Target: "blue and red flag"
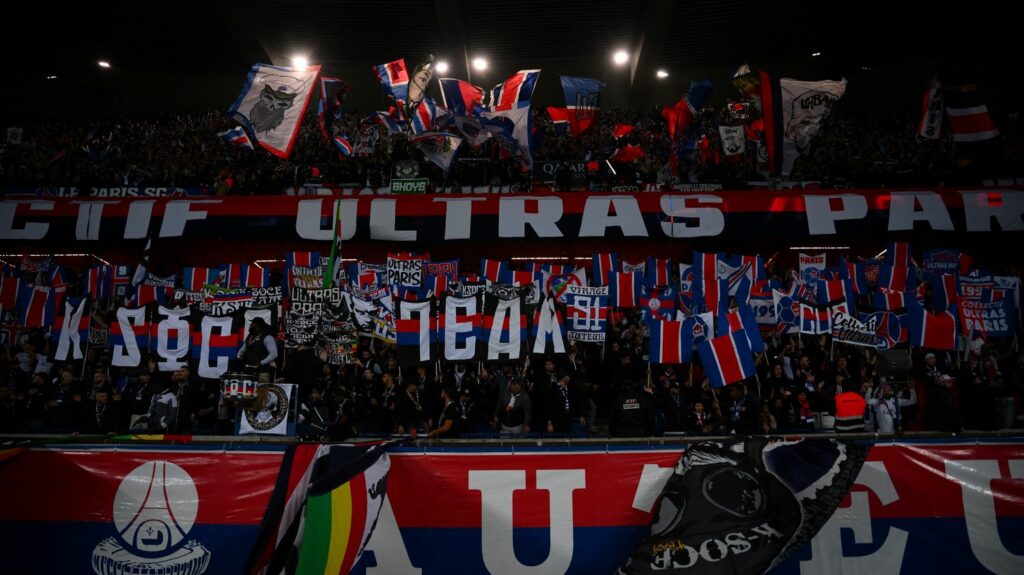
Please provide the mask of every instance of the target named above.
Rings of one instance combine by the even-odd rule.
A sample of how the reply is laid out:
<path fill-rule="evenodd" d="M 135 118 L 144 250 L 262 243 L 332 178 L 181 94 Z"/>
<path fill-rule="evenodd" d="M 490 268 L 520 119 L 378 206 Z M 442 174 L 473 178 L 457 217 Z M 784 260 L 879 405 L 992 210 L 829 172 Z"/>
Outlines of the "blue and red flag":
<path fill-rule="evenodd" d="M 30 289 L 29 284 L 22 282 L 21 278 L 15 275 L 10 275 L 4 274 L 0 276 L 0 307 L 5 311 L 13 311 L 18 307 L 19 301 L 19 295 L 22 289 Z"/>
<path fill-rule="evenodd" d="M 869 284 L 865 272 L 863 264 L 854 262 L 847 261 L 844 257 L 840 257 L 839 277 L 850 282 L 850 286 L 854 294 L 862 294 L 869 292 Z"/>
<path fill-rule="evenodd" d="M 887 289 L 897 291 L 907 291 L 914 287 L 909 279 L 912 270 L 908 267 L 904 267 L 887 264 L 880 264 L 878 267 L 878 285 Z"/>
<path fill-rule="evenodd" d="M 600 253 L 592 255 L 593 265 L 592 271 L 593 279 L 593 285 L 598 286 L 608 285 L 608 278 L 609 274 L 619 272 L 620 270 L 618 255 L 614 253 Z"/>
<path fill-rule="evenodd" d="M 879 289 L 871 294 L 872 307 L 879 310 L 890 311 L 902 310 L 907 307 L 906 300 L 906 292 L 891 290 L 884 288 L 877 288 Z"/>
<path fill-rule="evenodd" d="M 395 100 L 404 102 L 408 99 L 409 91 L 409 74 L 404 59 L 398 59 L 398 60 L 374 66 L 374 70 L 383 88 L 385 95 Z"/>
<path fill-rule="evenodd" d="M 502 260 L 493 260 L 485 258 L 481 258 L 480 265 L 480 275 L 486 278 L 493 283 L 500 283 L 503 278 L 510 272 L 509 262 Z"/>
<path fill-rule="evenodd" d="M 644 318 L 649 318 L 667 320 L 671 320 L 675 319 L 677 298 L 676 289 L 671 287 L 664 287 L 654 288 L 644 285 L 640 289 L 639 307 Z"/>
<path fill-rule="evenodd" d="M 937 313 L 928 312 L 924 307 L 913 298 L 908 298 L 907 303 L 907 314 L 902 318 L 908 333 L 908 340 L 911 346 L 939 350 L 955 350 L 957 346 L 957 335 L 959 331 L 959 320 L 956 306 L 951 306 Z"/>
<path fill-rule="evenodd" d="M 287 252 L 285 255 L 285 268 L 290 268 L 295 266 L 315 268 L 320 266 L 320 256 L 319 252 Z"/>
<path fill-rule="evenodd" d="M 20 299 L 18 307 L 19 324 L 24 328 L 40 328 L 53 325 L 56 310 L 54 302 L 55 298 L 54 287 L 38 285 L 31 286 L 26 283 L 21 286 L 18 295 Z"/>
<path fill-rule="evenodd" d="M 204 285 L 219 285 L 222 269 L 219 267 L 215 268 L 203 267 L 187 267 L 182 269 L 182 286 L 184 290 L 195 292 L 202 291 Z"/>
<path fill-rule="evenodd" d="M 893 266 L 906 268 L 911 266 L 911 245 L 907 242 L 889 242 L 887 246 L 885 258 L 886 263 Z"/>
<path fill-rule="evenodd" d="M 353 149 L 353 147 L 347 135 L 343 133 L 338 133 L 330 140 L 342 156 L 347 157 L 351 156 Z"/>
<path fill-rule="evenodd" d="M 631 272 L 630 273 L 614 272 L 609 275 L 608 287 L 609 285 L 609 298 L 611 307 L 628 308 L 637 307 L 639 303 L 642 284 L 639 274 Z"/>
<path fill-rule="evenodd" d="M 370 121 L 378 123 L 386 128 L 389 133 L 394 134 L 401 134 L 405 132 L 408 125 L 407 122 L 389 112 L 377 111 L 372 113 L 366 118 Z"/>
<path fill-rule="evenodd" d="M 251 150 L 254 150 L 254 146 L 251 139 L 243 127 L 237 125 L 237 127 L 217 133 L 218 137 L 224 142 Z"/>
<path fill-rule="evenodd" d="M 157 286 L 143 283 L 136 286 L 134 292 L 129 294 L 128 300 L 125 304 L 134 307 L 141 307 L 155 302 L 163 306 L 169 300 L 173 292 L 173 287 Z"/>
<path fill-rule="evenodd" d="M 89 311 L 89 300 L 86 296 L 82 298 L 67 298 L 56 314 L 55 321 L 51 330 L 55 361 L 68 361 L 82 359 L 84 355 L 84 348 L 88 345 L 89 331 L 91 315 Z M 69 322 L 68 328 L 74 332 L 74 338 L 64 334 L 64 328 L 65 321 Z"/>
<path fill-rule="evenodd" d="M 269 270 L 253 264 L 238 264 L 240 287 L 256 287 L 260 288 L 269 286 Z"/>
<path fill-rule="evenodd" d="M 477 107 L 481 105 L 484 93 L 481 88 L 462 80 L 451 78 L 441 78 L 438 80 L 441 93 L 443 106 L 457 116 L 473 116 Z"/>
<path fill-rule="evenodd" d="M 578 77 L 560 76 L 566 104 L 565 108 L 549 107 L 547 111 L 552 120 L 556 125 L 561 124 L 567 125 L 572 135 L 577 137 L 586 132 L 597 123 L 600 116 L 601 104 L 601 92 L 606 84 L 596 79 Z"/>
<path fill-rule="evenodd" d="M 438 112 L 438 107 L 433 99 L 429 97 L 425 97 L 416 108 L 413 113 L 410 121 L 411 129 L 414 134 L 421 134 L 433 130 Z"/>
<path fill-rule="evenodd" d="M 944 103 L 949 122 L 949 131 L 959 152 L 977 145 L 997 138 L 1000 134 L 994 123 L 986 105 L 980 94 L 976 85 L 972 84 L 943 86 Z"/>
<path fill-rule="evenodd" d="M 647 260 L 645 281 L 648 286 L 653 287 L 666 286 L 670 285 L 671 265 L 671 260 L 667 258 L 663 259 L 649 256 Z"/>
<path fill-rule="evenodd" d="M 741 305 L 737 308 L 730 311 L 724 316 L 719 316 L 715 334 L 721 336 L 733 332 L 740 332 L 746 336 L 750 350 L 755 353 L 760 353 L 765 350 L 764 343 L 752 308 L 748 305 Z"/>
<path fill-rule="evenodd" d="M 832 308 L 828 306 L 821 307 L 811 304 L 801 302 L 800 306 L 799 329 L 800 333 L 809 334 L 831 334 L 831 316 Z"/>
<path fill-rule="evenodd" d="M 712 387 L 718 388 L 727 385 L 740 382 L 757 374 L 749 342 L 743 332 L 732 332 L 699 344 L 697 347 L 705 372 Z"/>
<path fill-rule="evenodd" d="M 683 363 L 684 344 L 683 321 L 650 319 L 648 323 L 649 331 L 649 364 L 676 364 Z"/>
<path fill-rule="evenodd" d="M 91 266 L 85 273 L 84 279 L 83 294 L 93 299 L 105 299 L 110 297 L 112 268 L 108 265 Z"/>
<path fill-rule="evenodd" d="M 867 324 L 873 321 L 875 324 L 875 332 L 877 337 L 876 344 L 879 349 L 890 349 L 899 343 L 907 341 L 907 332 L 902 326 L 900 318 L 896 313 L 887 311 L 882 311 L 869 314 L 860 314 L 860 321 Z"/>
<path fill-rule="evenodd" d="M 502 83 L 497 85 L 490 93 L 490 100 L 488 104 L 488 110 L 494 112 L 523 108 L 530 106 L 532 96 L 541 72 L 538 68 L 534 70 L 521 70 L 517 72 Z"/>
<path fill-rule="evenodd" d="M 698 345 L 711 339 L 714 337 L 715 318 L 713 313 L 706 312 L 705 313 L 690 315 L 683 320 L 683 336 L 684 340 L 683 349 L 683 361 L 687 363 L 692 362 L 692 353 Z"/>

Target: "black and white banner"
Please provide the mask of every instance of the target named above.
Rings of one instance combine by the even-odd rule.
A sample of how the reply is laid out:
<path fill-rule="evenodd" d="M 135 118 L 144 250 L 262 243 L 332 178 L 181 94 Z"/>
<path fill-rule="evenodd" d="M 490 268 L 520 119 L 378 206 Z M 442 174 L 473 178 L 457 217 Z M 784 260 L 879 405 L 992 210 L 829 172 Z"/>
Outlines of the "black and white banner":
<path fill-rule="evenodd" d="M 604 343 L 609 309 L 608 305 L 609 287 L 586 287 L 571 285 L 566 288 L 565 298 L 566 303 L 568 330 L 568 336 L 570 340 L 592 343 Z"/>
<path fill-rule="evenodd" d="M 467 297 L 460 297 L 450 296 L 444 299 L 444 310 L 440 326 L 443 351 L 443 359 L 450 361 L 469 361 L 476 358 L 479 337 L 481 325 L 481 295 L 476 295 Z"/>
<path fill-rule="evenodd" d="M 745 151 L 745 140 L 744 128 L 741 126 L 720 126 L 719 131 L 721 139 L 722 149 L 726 156 L 742 155 Z"/>
<path fill-rule="evenodd" d="M 295 385 L 284 383 L 258 385 L 256 398 L 253 406 L 242 410 L 242 417 L 239 422 L 239 435 L 253 434 L 268 435 L 286 435 L 288 422 L 291 411 Z"/>

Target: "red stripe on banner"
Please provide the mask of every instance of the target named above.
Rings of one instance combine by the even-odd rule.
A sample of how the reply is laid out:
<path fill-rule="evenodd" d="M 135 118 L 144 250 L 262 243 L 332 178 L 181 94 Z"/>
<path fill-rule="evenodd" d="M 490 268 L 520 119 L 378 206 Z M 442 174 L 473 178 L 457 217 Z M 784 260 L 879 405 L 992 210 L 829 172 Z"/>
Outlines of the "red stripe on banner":
<path fill-rule="evenodd" d="M 988 112 L 980 113 L 963 116 L 948 116 L 950 123 L 951 131 L 957 134 L 967 134 L 992 131 L 996 129 Z"/>
<path fill-rule="evenodd" d="M 0 506 L 4 521 L 14 522 L 61 521 L 111 521 L 115 495 L 123 479 L 135 469 L 149 462 L 168 462 L 179 466 L 194 482 L 199 500 L 196 522 L 203 524 L 234 524 L 257 525 L 261 522 L 281 464 L 283 452 L 255 453 L 237 452 L 191 453 L 187 451 L 156 450 L 150 451 L 29 451 L 18 456 L 17 460 L 0 468 Z M 237 481 L 244 481 L 245 489 L 239 489 Z M 231 481 L 225 480 L 226 473 L 230 473 Z"/>
<path fill-rule="evenodd" d="M 661 322 L 662 341 L 660 346 L 663 354 L 662 363 L 671 363 L 673 364 L 682 362 L 681 353 L 681 322 L 671 321 Z"/>
<path fill-rule="evenodd" d="M 712 339 L 711 345 L 724 379 L 727 384 L 736 382 L 742 379 L 742 370 L 731 334 L 726 336 Z"/>
<path fill-rule="evenodd" d="M 621 526 L 627 525 L 644 526 L 649 524 L 650 514 L 633 508 L 633 501 L 638 489 L 643 468 L 648 464 L 671 469 L 676 463 L 681 451 L 657 452 L 621 452 L 613 455 L 570 453 L 516 454 L 422 455 L 391 454 L 392 467 L 388 480 L 388 496 L 400 527 L 479 528 L 481 524 L 482 495 L 480 491 L 470 489 L 470 474 L 479 471 L 502 471 L 525 480 L 525 489 L 513 492 L 513 527 L 549 527 L 550 492 L 537 488 L 537 470 L 582 470 L 585 474 L 586 486 L 573 492 L 574 526 L 580 527 Z"/>

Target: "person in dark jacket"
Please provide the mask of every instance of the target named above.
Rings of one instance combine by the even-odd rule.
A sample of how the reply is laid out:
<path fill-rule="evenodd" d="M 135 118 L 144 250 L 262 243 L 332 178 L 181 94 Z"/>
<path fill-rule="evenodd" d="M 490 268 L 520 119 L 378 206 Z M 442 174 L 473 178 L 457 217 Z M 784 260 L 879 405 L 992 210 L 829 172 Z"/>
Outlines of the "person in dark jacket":
<path fill-rule="evenodd" d="M 462 417 L 460 410 L 456 388 L 452 386 L 445 386 L 441 394 L 443 406 L 439 417 L 437 426 L 427 434 L 429 437 L 440 438 L 454 438 L 459 436 Z"/>
<path fill-rule="evenodd" d="M 557 382 L 548 394 L 546 429 L 548 433 L 569 434 L 572 430 L 574 422 L 578 422 L 581 427 L 585 429 L 586 422 L 582 412 L 583 407 L 579 395 L 571 385 L 571 376 L 563 371 L 557 378 Z"/>
<path fill-rule="evenodd" d="M 655 435 L 657 424 L 658 410 L 650 384 L 646 384 L 641 388 L 631 383 L 626 385 L 616 400 L 609 429 L 614 437 L 649 437 Z"/>
<path fill-rule="evenodd" d="M 941 374 L 936 378 L 935 383 L 926 385 L 926 397 L 924 419 L 924 425 L 926 429 L 934 431 L 951 432 L 960 432 L 963 428 L 961 417 L 953 398 L 953 389 L 955 382 L 954 378 L 947 374 Z"/>
<path fill-rule="evenodd" d="M 118 415 L 110 400 L 111 390 L 109 384 L 94 389 L 93 399 L 86 402 L 82 410 L 78 430 L 81 434 L 104 434 L 116 432 L 117 427 Z"/>
<path fill-rule="evenodd" d="M 412 433 L 417 433 L 425 431 L 427 418 L 425 397 L 421 395 L 418 378 L 410 378 L 405 381 L 404 391 L 397 395 L 397 417 L 398 423 L 397 432 L 401 434 Z"/>
<path fill-rule="evenodd" d="M 502 388 L 499 393 L 499 398 L 494 410 L 492 425 L 499 426 L 502 436 L 530 433 L 530 423 L 532 412 L 532 403 L 530 397 L 523 390 L 523 382 L 521 378 L 515 377 L 509 383 L 508 388 Z"/>

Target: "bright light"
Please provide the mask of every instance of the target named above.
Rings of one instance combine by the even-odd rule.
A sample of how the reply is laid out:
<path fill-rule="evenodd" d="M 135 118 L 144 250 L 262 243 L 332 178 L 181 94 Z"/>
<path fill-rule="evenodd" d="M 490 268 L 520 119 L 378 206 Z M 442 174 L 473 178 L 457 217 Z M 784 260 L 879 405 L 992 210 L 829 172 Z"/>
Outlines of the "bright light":
<path fill-rule="evenodd" d="M 629 54 L 624 50 L 620 50 L 614 53 L 613 58 L 614 63 L 618 65 L 623 65 L 627 63 L 629 59 Z"/>
<path fill-rule="evenodd" d="M 438 73 L 443 74 L 447 73 L 449 69 L 448 63 L 444 61 L 440 61 L 435 64 L 434 68 Z"/>
<path fill-rule="evenodd" d="M 57 76 L 55 75 L 50 75 L 46 76 L 47 81 L 48 80 L 53 80 L 57 79 Z"/>
<path fill-rule="evenodd" d="M 303 71 L 307 68 L 309 63 L 307 57 L 302 55 L 296 55 L 291 58 L 292 67 L 299 71 Z"/>
<path fill-rule="evenodd" d="M 656 71 L 656 76 L 661 79 L 667 78 L 670 75 L 667 71 L 660 69 Z"/>
<path fill-rule="evenodd" d="M 814 52 L 810 55 L 813 57 L 817 57 L 821 55 L 821 52 Z"/>
<path fill-rule="evenodd" d="M 106 69 L 111 68 L 111 64 L 107 61 L 103 60 L 99 60 L 97 63 L 99 67 L 104 68 Z"/>
<path fill-rule="evenodd" d="M 478 57 L 473 59 L 471 63 L 474 70 L 481 72 L 487 70 L 488 66 L 488 61 L 482 57 Z"/>

